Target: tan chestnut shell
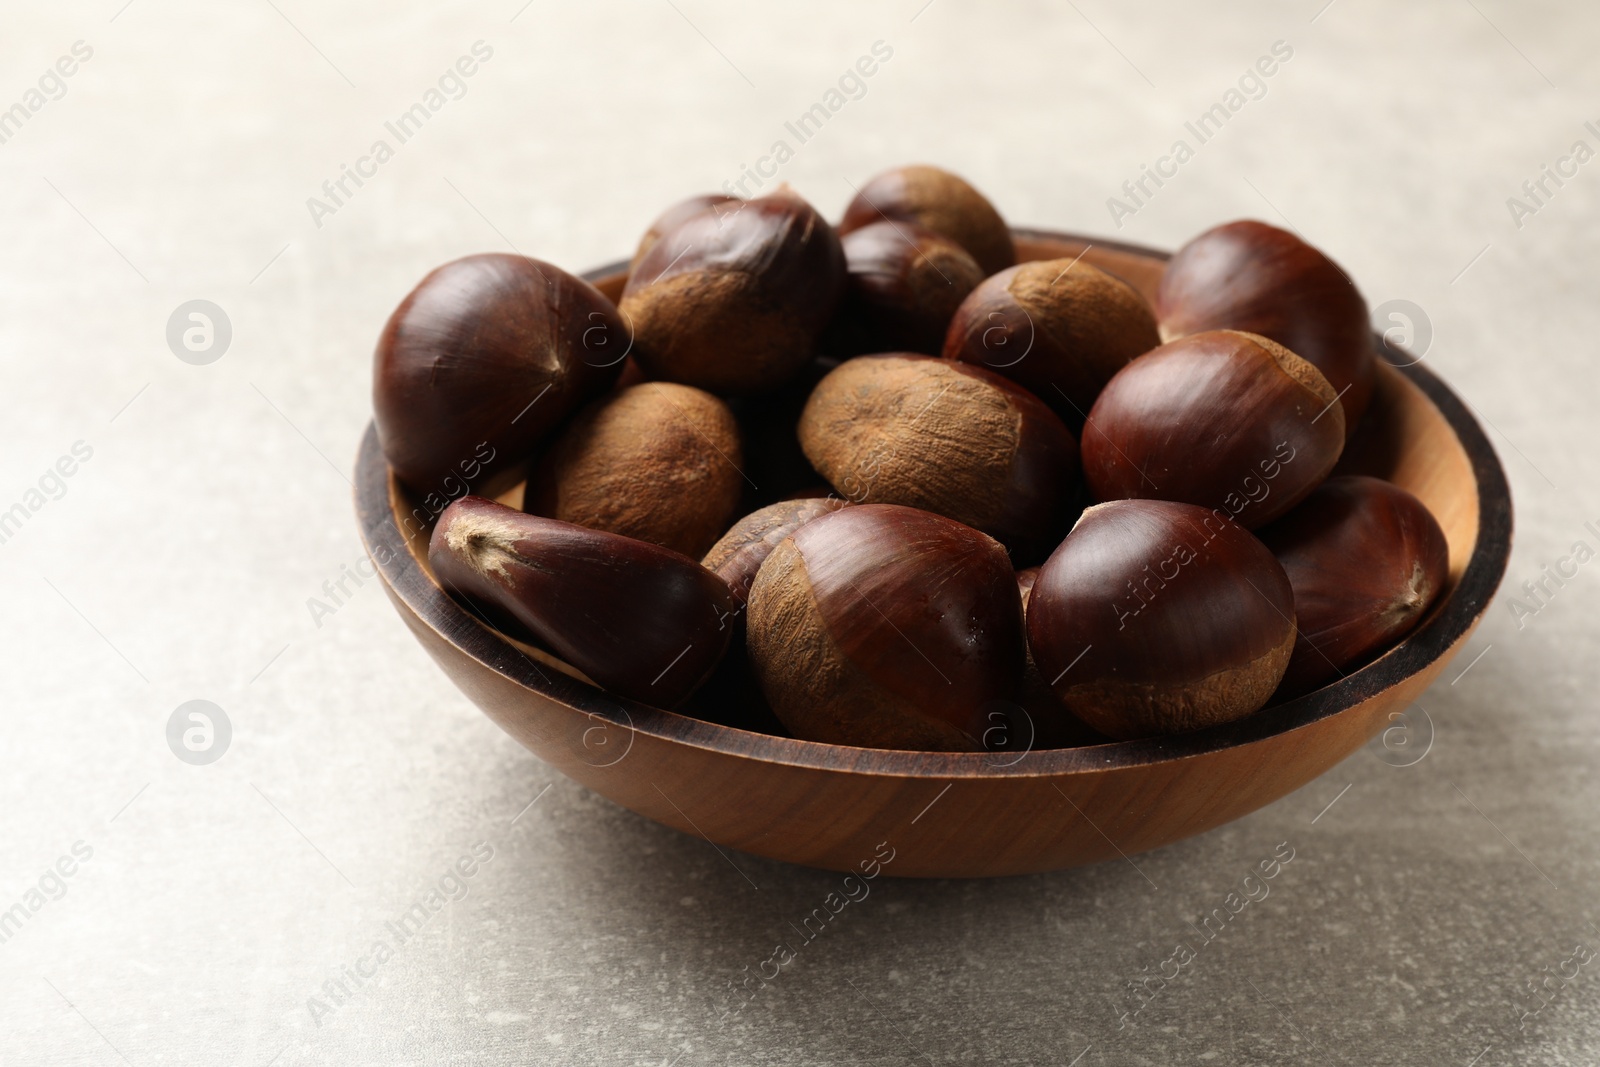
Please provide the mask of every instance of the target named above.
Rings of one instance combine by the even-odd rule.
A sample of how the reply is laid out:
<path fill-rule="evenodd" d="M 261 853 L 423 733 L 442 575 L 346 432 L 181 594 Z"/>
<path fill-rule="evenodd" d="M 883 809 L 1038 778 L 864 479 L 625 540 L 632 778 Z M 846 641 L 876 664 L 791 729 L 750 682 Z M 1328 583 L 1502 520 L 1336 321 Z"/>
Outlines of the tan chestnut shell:
<path fill-rule="evenodd" d="M 1053 543 L 1065 526 L 1072 494 L 1078 483 L 1077 444 L 1065 426 L 1041 401 L 1009 380 L 976 366 L 912 354 L 891 353 L 846 360 L 817 385 L 799 421 L 799 439 L 807 458 L 843 497 L 858 503 L 897 503 L 936 512 L 983 531 L 1024 552 Z"/>
<path fill-rule="evenodd" d="M 1235 720 L 1258 710 L 1275 690 L 1288 664 L 1295 638 L 1293 595 L 1283 569 L 1260 541 L 1236 523 L 1194 505 L 1155 500 L 1122 500 L 1090 507 L 1043 567 L 1029 597 L 1027 616 L 1029 644 L 1042 676 L 1072 712 L 1100 733 L 1122 740 L 1184 732 Z"/>
<path fill-rule="evenodd" d="M 737 509 L 744 482 L 740 434 L 733 413 L 723 401 L 697 388 L 666 382 L 646 382 L 612 393 L 581 412 L 561 433 L 530 479 L 525 507 L 529 512 L 643 540 L 698 558 L 715 541 Z"/>
<path fill-rule="evenodd" d="M 847 507 L 809 521 L 778 545 L 763 564 L 749 595 L 747 647 L 763 689 L 776 713 L 796 737 L 829 743 L 888 748 L 961 751 L 981 749 L 992 703 L 1014 697 L 1024 651 L 1019 591 L 1003 546 L 977 531 L 932 513 L 891 505 Z"/>
<path fill-rule="evenodd" d="M 1128 362 L 1161 344 L 1154 316 L 1146 301 L 1129 284 L 1080 260 L 1058 259 L 1020 264 L 985 279 L 955 311 L 942 347 L 942 356 L 985 367 L 1018 382 L 1043 400 L 1070 426 L 1080 426 L 1105 384 Z"/>

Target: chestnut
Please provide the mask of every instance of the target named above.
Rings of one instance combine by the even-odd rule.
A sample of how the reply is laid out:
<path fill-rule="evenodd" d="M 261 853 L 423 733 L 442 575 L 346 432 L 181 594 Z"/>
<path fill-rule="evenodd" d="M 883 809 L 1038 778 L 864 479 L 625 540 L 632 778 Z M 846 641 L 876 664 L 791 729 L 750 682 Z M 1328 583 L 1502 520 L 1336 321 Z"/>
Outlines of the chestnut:
<path fill-rule="evenodd" d="M 605 390 L 617 376 L 630 345 L 629 334 L 614 305 L 591 285 L 548 263 L 517 255 L 479 254 L 452 261 L 429 273 L 393 311 L 376 346 L 373 386 L 375 423 L 380 445 L 394 473 L 415 491 L 450 499 L 468 491 L 495 492 L 514 484 L 519 469 L 546 435 L 579 406 Z"/>
<path fill-rule="evenodd" d="M 990 702 L 1012 698 L 1021 675 L 1024 649 L 1019 589 L 1003 547 L 982 533 L 932 513 L 891 504 L 844 507 L 803 524 L 773 550 L 761 567 L 749 595 L 747 646 L 761 686 L 778 717 L 797 738 L 868 747 L 958 751 L 982 749 Z"/>
<path fill-rule="evenodd" d="M 715 211 L 718 217 L 725 217 L 738 209 L 728 206 L 741 203 L 739 198 L 723 194 L 702 194 L 681 200 L 665 210 L 653 221 L 642 237 L 630 262 L 630 270 L 634 268 L 661 236 L 689 218 L 708 211 Z"/>
<path fill-rule="evenodd" d="M 1016 256 L 1010 230 L 991 202 L 958 175 L 930 165 L 906 165 L 880 173 L 861 186 L 847 208 L 839 228 L 841 236 L 886 218 L 898 223 L 910 222 L 952 239 L 966 249 L 987 276 L 1015 264 Z"/>
<path fill-rule="evenodd" d="M 805 523 L 849 504 L 838 497 L 822 496 L 798 498 L 776 502 L 742 517 L 711 547 L 702 560 L 702 565 L 722 577 L 728 584 L 735 600 L 741 607 L 747 603 L 750 589 L 762 564 L 778 544 Z"/>
<path fill-rule="evenodd" d="M 941 349 L 944 357 L 987 367 L 1021 384 L 1049 405 L 1069 426 L 1080 427 L 1099 393 L 1114 374 L 1137 356 L 1160 345 L 1154 314 L 1139 293 L 1122 280 L 1079 260 L 1061 259 L 1018 264 L 983 281 L 956 310 Z"/>
<path fill-rule="evenodd" d="M 964 248 L 953 240 L 909 222 L 878 221 L 853 231 L 841 239 L 847 266 L 847 282 L 844 300 L 822 343 L 825 350 L 842 358 L 871 352 L 906 351 L 938 355 L 952 317 L 965 298 L 983 279 L 983 272 Z"/>
<path fill-rule="evenodd" d="M 482 600 L 494 618 L 509 617 L 556 655 L 612 694 L 671 709 L 708 678 L 726 651 L 732 631 L 726 622 L 738 608 L 724 581 L 687 556 L 628 537 L 527 514 L 483 498 L 468 496 L 451 503 L 440 517 L 429 543 L 428 562 L 443 588 L 470 603 Z"/>
<path fill-rule="evenodd" d="M 1105 743 L 1110 740 L 1081 721 L 1064 706 L 1041 674 L 1030 649 L 1026 651 L 1023 677 L 1017 700 L 1026 717 L 1026 726 L 1012 722 L 1012 729 L 1020 734 L 1018 747 L 1025 745 L 1033 750 L 1078 747 Z M 1040 571 L 1040 567 L 1030 567 L 1015 572 L 1025 615 L 1032 591 Z"/>
<path fill-rule="evenodd" d="M 1179 501 L 1214 508 L 1253 529 L 1286 512 L 1320 483 L 1338 461 L 1345 440 L 1343 416 L 1332 387 L 1314 367 L 1279 344 L 1254 334 L 1223 330 L 1189 335 L 1138 358 L 1113 376 L 1091 410 L 1082 440 L 1084 476 L 1096 499 L 1151 498 Z"/>
<path fill-rule="evenodd" d="M 750 394 L 776 388 L 792 377 L 812 358 L 817 338 L 833 316 L 844 289 L 844 255 L 834 229 L 805 201 L 786 189 L 743 203 L 737 212 L 704 211 L 693 214 L 663 234 L 641 258 L 627 281 L 619 308 L 632 327 L 635 343 L 634 356 L 649 377 L 688 384 L 722 395 Z"/>
<path fill-rule="evenodd" d="M 733 413 L 723 401 L 699 389 L 668 382 L 646 382 L 610 394 L 587 407 L 559 434 L 530 477 L 524 508 L 529 512 L 654 543 L 698 559 L 736 514 L 744 482 L 740 435 Z"/>
<path fill-rule="evenodd" d="M 1161 279 L 1156 298 L 1156 312 L 1164 341 L 1212 329 L 1235 329 L 1262 335 L 1283 345 L 1318 368 L 1341 397 L 1346 434 L 1353 433 L 1370 400 L 1375 380 L 1375 351 L 1367 303 L 1347 274 L 1323 253 L 1294 234 L 1258 221 L 1242 220 L 1215 227 L 1190 241 L 1171 258 Z"/>
<path fill-rule="evenodd" d="M 977 366 L 912 354 L 894 353 L 860 357 L 843 362 L 817 385 L 799 420 L 799 440 L 808 459 L 842 496 L 854 502 L 903 504 L 939 513 L 993 535 L 1023 557 L 1049 548 L 1065 528 L 1078 479 L 1078 446 L 1071 433 L 1045 404 L 1010 380 Z"/>
<path fill-rule="evenodd" d="M 1276 690 L 1295 643 L 1294 598 L 1282 566 L 1256 537 L 1230 519 L 1192 504 L 1152 500 L 1120 500 L 1087 508 L 1069 535 L 1043 565 L 1028 602 L 1028 643 L 1042 676 L 1074 715 L 1102 734 L 1121 740 L 1184 732 L 1239 719 L 1259 709 Z"/>
<path fill-rule="evenodd" d="M 1293 591 L 1298 628 L 1298 640 L 1277 696 L 1289 698 L 1322 686 L 1388 648 L 1414 627 L 1445 587 L 1449 572 L 1449 550 L 1445 535 L 1430 511 L 1414 495 L 1386 481 L 1366 476 L 1331 477 L 1287 515 L 1261 531 L 1261 538 L 1284 568 Z"/>

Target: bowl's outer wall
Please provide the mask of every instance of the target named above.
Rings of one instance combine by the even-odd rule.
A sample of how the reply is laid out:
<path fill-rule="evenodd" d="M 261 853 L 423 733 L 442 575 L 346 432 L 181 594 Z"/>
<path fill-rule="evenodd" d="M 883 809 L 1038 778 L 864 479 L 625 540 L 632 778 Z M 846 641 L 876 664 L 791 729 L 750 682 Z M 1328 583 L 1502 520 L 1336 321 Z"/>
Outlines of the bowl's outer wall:
<path fill-rule="evenodd" d="M 753 734 L 618 700 L 530 659 L 473 619 L 431 581 L 395 520 L 396 491 L 370 429 L 358 460 L 357 501 L 365 538 L 392 601 L 419 640 L 457 685 L 510 735 L 566 775 L 640 814 L 723 846 L 806 865 L 850 871 L 888 846 L 896 856 L 885 873 L 929 877 L 991 876 L 1048 870 L 1131 855 L 1205 831 L 1255 810 L 1314 779 L 1360 747 L 1416 700 L 1470 636 L 1503 573 L 1510 537 L 1510 506 L 1502 470 L 1472 417 L 1431 374 L 1411 367 L 1408 382 L 1392 371 L 1392 401 L 1410 410 L 1404 422 L 1431 425 L 1426 449 L 1398 447 L 1363 466 L 1401 468 L 1437 456 L 1425 475 L 1437 503 L 1447 504 L 1457 585 L 1421 629 L 1383 658 L 1327 689 L 1240 723 L 1179 738 L 1026 754 L 1016 763 L 993 755 L 887 752 L 814 744 Z M 1102 244 L 1088 255 L 1145 291 L 1160 277 L 1159 255 Z M 1019 230 L 1019 246 L 1029 259 L 1074 254 L 1088 242 Z"/>

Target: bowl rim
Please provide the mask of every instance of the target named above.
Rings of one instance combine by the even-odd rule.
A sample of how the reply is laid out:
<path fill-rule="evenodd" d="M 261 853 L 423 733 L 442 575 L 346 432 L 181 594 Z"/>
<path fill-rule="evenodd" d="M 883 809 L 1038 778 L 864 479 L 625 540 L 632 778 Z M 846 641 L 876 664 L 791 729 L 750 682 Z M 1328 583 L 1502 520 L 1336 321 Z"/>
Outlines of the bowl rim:
<path fill-rule="evenodd" d="M 955 753 L 853 747 L 769 735 L 718 724 L 618 697 L 543 665 L 499 636 L 435 584 L 413 556 L 390 504 L 391 474 L 378 445 L 375 423 L 369 421 L 355 462 L 354 501 L 363 544 L 392 595 L 440 639 L 481 666 L 593 722 L 734 757 L 791 766 L 901 778 L 984 778 L 1049 777 L 1135 767 L 1196 757 L 1285 734 L 1357 707 L 1433 664 L 1469 632 L 1487 608 L 1507 566 L 1512 538 L 1512 511 L 1508 480 L 1492 445 L 1466 404 L 1421 361 L 1375 332 L 1379 356 L 1412 383 L 1434 404 L 1459 440 L 1471 466 L 1479 500 L 1477 538 L 1459 582 L 1420 627 L 1379 658 L 1326 687 L 1235 722 L 1178 735 L 1075 748 L 1030 750 L 1016 757 L 990 752 Z M 1165 261 L 1171 254 L 1156 249 L 1045 229 L 1013 228 L 1017 238 L 1080 242 Z M 628 260 L 618 260 L 579 275 L 591 283 L 627 270 Z"/>

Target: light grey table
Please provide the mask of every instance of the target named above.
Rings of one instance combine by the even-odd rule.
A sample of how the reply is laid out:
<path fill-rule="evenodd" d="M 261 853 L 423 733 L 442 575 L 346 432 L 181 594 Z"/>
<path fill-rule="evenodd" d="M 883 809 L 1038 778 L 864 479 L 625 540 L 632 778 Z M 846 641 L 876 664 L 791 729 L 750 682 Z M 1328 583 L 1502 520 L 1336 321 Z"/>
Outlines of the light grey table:
<path fill-rule="evenodd" d="M 0 1061 L 7 1065 L 590 1063 L 1592 1064 L 1600 1047 L 1600 968 L 1572 961 L 1600 945 L 1596 887 L 1600 563 L 1561 563 L 1578 541 L 1599 549 L 1594 360 L 1600 165 L 1572 148 L 1600 149 L 1593 5 L 1315 0 L 1252 3 L 767 5 L 661 0 L 625 4 L 79 0 L 5 11 L 1 34 L 0 123 L 1 512 L 22 504 L 0 548 L 4 673 L 0 725 L 0 910 L 20 905 L 0 946 Z M 1432 747 L 1410 767 L 1372 747 L 1273 807 L 1200 838 L 1122 864 L 991 882 L 880 882 L 742 1011 L 733 988 L 836 883 L 836 876 L 736 855 L 649 823 L 565 781 L 498 732 L 431 665 L 370 580 L 361 582 L 347 473 L 368 413 L 369 351 L 389 309 L 431 266 L 472 250 L 515 249 L 577 269 L 623 255 L 659 206 L 759 168 L 836 213 L 870 173 L 912 159 L 963 171 L 1015 220 L 1171 247 L 1216 221 L 1247 215 L 1294 226 L 1349 267 L 1386 324 L 1405 331 L 1481 415 L 1515 485 L 1519 536 L 1506 587 L 1456 666 L 1425 698 Z M 1270 888 L 1165 984 L 1152 977 L 1251 868 L 1286 842 L 1294 856 Z M 168 720 L 188 700 L 212 701 L 232 725 L 221 759 L 193 766 L 168 747 Z M 1203 144 L 1186 130 L 1278 43 L 1288 53 Z M 168 319 L 197 298 L 220 307 L 232 333 L 182 342 L 169 346 Z M 432 891 L 443 906 L 409 934 L 389 928 Z M 819 102 L 837 107 L 803 142 L 786 126 Z M 1121 189 L 1148 165 L 1173 174 L 1132 201 Z M 887 56 L 859 81 L 840 78 L 878 43 Z M 385 125 L 435 102 L 401 139 Z M 1160 161 L 1183 138 L 1193 151 L 1181 166 Z M 1547 589 L 1519 611 L 1525 581 Z"/>

